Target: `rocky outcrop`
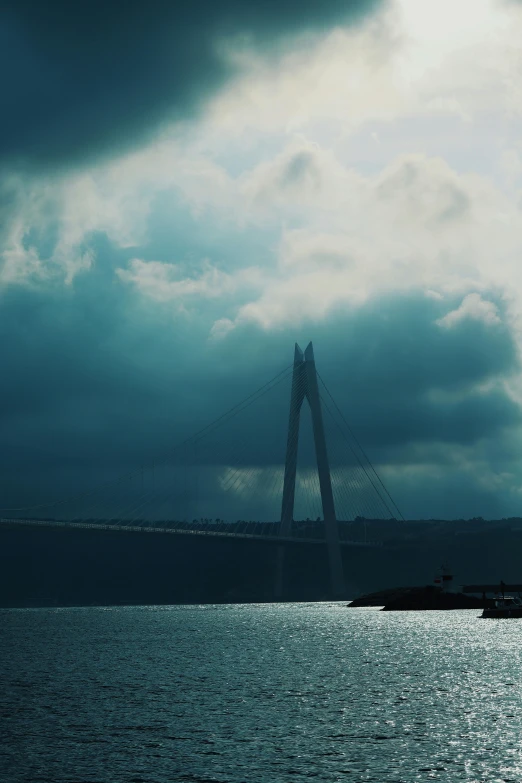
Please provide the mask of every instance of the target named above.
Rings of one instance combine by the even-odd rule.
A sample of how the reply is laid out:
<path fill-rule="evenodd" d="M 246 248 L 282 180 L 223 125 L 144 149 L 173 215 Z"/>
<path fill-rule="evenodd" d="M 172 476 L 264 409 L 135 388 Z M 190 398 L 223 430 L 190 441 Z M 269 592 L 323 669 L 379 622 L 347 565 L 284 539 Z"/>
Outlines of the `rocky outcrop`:
<path fill-rule="evenodd" d="M 350 603 L 348 607 L 362 607 L 381 606 L 383 611 L 432 610 L 479 609 L 485 608 L 483 599 L 461 593 L 451 592 L 444 592 L 438 587 L 432 586 L 418 587 L 394 588 L 369 594 L 356 599 Z"/>

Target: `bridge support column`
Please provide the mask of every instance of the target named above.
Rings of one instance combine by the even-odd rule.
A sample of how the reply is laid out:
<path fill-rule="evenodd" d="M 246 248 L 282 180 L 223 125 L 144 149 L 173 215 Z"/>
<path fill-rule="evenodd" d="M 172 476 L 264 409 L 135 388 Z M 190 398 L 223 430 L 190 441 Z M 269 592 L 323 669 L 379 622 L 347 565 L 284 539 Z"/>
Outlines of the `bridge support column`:
<path fill-rule="evenodd" d="M 293 517 L 295 494 L 295 484 L 296 478 L 300 413 L 306 387 L 306 377 L 303 353 L 296 342 L 295 349 L 288 427 L 281 518 L 280 535 L 286 537 L 290 536 Z M 279 600 L 283 595 L 283 581 L 285 550 L 284 544 L 277 546 L 276 559 L 275 596 Z"/>
<path fill-rule="evenodd" d="M 295 350 L 286 455 L 282 503 L 280 535 L 288 537 L 291 533 L 294 509 L 300 413 L 304 397 L 308 399 L 312 417 L 314 441 L 319 479 L 329 563 L 332 595 L 337 598 L 343 598 L 345 594 L 345 587 L 340 544 L 331 481 L 330 471 L 312 342 L 303 353 L 296 343 Z M 284 544 L 277 547 L 275 589 L 275 596 L 279 599 L 283 596 L 284 556 Z"/>

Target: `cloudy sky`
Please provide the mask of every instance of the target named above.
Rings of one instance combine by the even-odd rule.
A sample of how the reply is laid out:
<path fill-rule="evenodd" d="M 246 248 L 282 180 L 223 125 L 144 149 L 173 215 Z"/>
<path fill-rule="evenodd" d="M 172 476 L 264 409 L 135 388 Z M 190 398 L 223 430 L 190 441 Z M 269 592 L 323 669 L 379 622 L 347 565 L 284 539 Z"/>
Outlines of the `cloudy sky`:
<path fill-rule="evenodd" d="M 515 516 L 522 512 L 522 269 L 522 3 L 515 0 L 273 0 L 127 3 L 124 15 L 117 3 L 8 0 L 0 14 L 0 70 L 2 82 L 2 121 L 0 125 L 0 487 L 7 504 L 82 487 L 131 468 L 201 427 L 291 363 L 294 342 L 314 341 L 317 364 L 336 399 L 406 517 Z"/>

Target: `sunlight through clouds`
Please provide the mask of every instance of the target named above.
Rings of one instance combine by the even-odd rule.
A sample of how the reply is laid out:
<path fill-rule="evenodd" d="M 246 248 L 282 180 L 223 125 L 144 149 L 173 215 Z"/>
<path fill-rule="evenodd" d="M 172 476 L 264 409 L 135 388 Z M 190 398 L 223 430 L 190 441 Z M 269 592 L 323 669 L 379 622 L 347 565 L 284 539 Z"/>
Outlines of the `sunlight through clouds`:
<path fill-rule="evenodd" d="M 522 383 L 517 362 L 522 349 L 522 4 L 505 0 L 392 0 L 363 4 L 369 11 L 354 24 L 344 24 L 337 14 L 327 23 L 298 29 L 268 46 L 251 35 L 219 35 L 213 43 L 225 72 L 191 113 L 168 114 L 141 141 L 58 167 L 0 163 L 0 295 L 4 304 L 25 292 L 64 298 L 75 315 L 74 296 L 102 303 L 104 316 L 133 337 L 157 317 L 162 340 L 176 342 L 180 335 L 196 335 L 179 362 L 190 362 L 199 351 L 231 362 L 262 349 L 280 339 L 293 341 L 295 331 L 320 333 L 326 343 L 355 342 L 338 326 L 383 312 L 384 329 L 397 336 L 384 353 L 413 351 L 404 334 L 422 333 L 434 352 L 446 356 L 456 347 L 452 373 L 464 366 L 471 380 L 457 389 L 438 388 L 418 352 L 403 372 L 417 372 L 427 387 L 410 405 L 419 405 L 419 420 L 405 419 L 403 437 L 411 447 L 412 431 L 432 447 L 403 459 L 405 487 L 431 471 L 445 472 L 433 431 L 421 428 L 435 406 L 448 418 L 450 407 L 468 404 L 480 425 L 468 431 L 491 444 L 488 417 L 494 409 L 499 429 L 518 426 L 514 409 L 522 403 Z M 513 453 L 499 472 L 497 486 L 486 470 L 493 460 L 485 445 L 476 462 L 481 484 L 511 494 L 509 475 L 522 475 Z M 467 364 L 471 350 L 466 339 L 490 345 L 487 367 L 479 350 Z M 472 457 L 455 447 L 459 470 L 471 474 Z M 400 321 L 402 311 L 409 313 L 407 327 Z M 436 372 L 445 375 L 442 358 Z"/>

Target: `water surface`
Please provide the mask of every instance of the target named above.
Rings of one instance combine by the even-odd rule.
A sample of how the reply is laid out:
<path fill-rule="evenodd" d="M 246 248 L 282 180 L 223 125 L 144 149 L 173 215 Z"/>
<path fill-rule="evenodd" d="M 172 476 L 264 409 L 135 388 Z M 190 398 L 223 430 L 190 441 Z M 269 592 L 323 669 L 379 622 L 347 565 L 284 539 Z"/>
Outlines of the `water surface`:
<path fill-rule="evenodd" d="M 236 605 L 232 606 L 0 610 L 0 783 L 170 783 L 174 781 L 237 783 L 320 781 L 522 781 L 522 620 L 483 621 L 476 611 L 383 613 L 372 609 L 347 609 L 340 604 Z"/>

